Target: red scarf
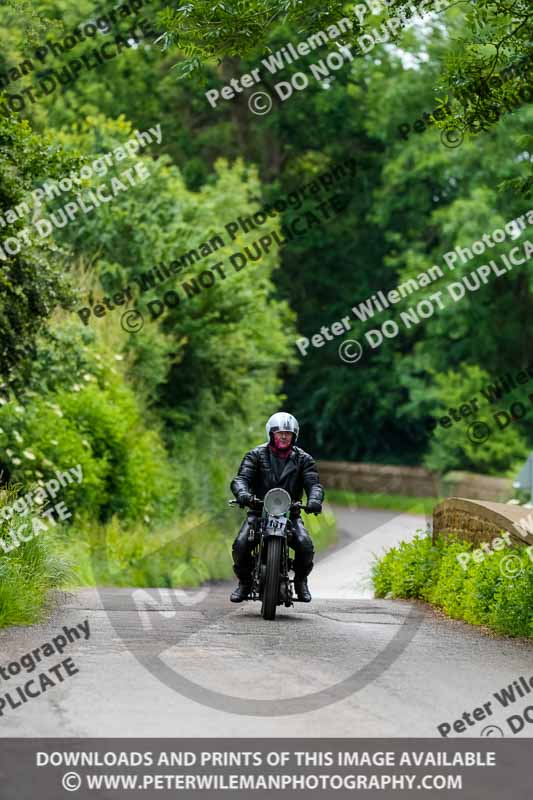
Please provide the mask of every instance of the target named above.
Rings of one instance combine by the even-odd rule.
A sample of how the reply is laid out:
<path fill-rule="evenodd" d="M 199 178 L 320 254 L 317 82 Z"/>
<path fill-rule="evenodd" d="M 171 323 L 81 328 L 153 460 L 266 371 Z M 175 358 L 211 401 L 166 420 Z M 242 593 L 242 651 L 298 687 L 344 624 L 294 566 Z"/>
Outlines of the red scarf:
<path fill-rule="evenodd" d="M 277 457 L 285 460 L 291 455 L 292 451 L 292 447 L 290 446 L 284 449 L 278 448 L 274 445 L 270 444 L 269 446 L 272 453 Z"/>

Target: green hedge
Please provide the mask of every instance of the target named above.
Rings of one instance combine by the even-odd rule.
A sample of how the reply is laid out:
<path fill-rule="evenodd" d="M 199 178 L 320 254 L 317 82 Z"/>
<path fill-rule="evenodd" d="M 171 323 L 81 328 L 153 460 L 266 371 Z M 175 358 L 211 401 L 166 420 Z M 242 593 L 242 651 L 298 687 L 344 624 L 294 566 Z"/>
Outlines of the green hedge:
<path fill-rule="evenodd" d="M 479 564 L 471 560 L 464 569 L 456 558 L 458 554 L 475 549 L 469 542 L 450 537 L 438 537 L 434 545 L 431 537 L 422 535 L 391 549 L 373 567 L 373 581 L 377 597 L 408 598 L 419 598 L 439 607 L 449 616 L 473 624 L 484 625 L 498 632 L 512 636 L 533 637 L 533 551 L 519 545 L 489 554 Z"/>

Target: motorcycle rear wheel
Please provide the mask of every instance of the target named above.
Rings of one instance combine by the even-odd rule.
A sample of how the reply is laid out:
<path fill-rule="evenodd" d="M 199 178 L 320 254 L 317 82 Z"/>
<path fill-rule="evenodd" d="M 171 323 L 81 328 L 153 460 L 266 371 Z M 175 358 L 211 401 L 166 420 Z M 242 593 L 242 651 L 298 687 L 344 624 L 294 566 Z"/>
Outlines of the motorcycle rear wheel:
<path fill-rule="evenodd" d="M 266 563 L 265 579 L 263 589 L 262 610 L 261 608 L 262 617 L 266 620 L 274 620 L 279 597 L 279 591 L 282 541 L 278 538 L 272 538 L 268 543 Z"/>

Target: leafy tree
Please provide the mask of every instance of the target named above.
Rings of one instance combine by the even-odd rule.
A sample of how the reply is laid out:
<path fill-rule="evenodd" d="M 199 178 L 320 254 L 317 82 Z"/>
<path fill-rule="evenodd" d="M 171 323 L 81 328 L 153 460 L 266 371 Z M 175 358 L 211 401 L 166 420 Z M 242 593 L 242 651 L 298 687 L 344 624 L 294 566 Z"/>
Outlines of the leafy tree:
<path fill-rule="evenodd" d="M 71 293 L 57 266 L 57 249 L 53 245 L 34 243 L 28 245 L 17 234 L 27 226 L 27 218 L 22 207 L 20 214 L 14 210 L 28 199 L 28 191 L 42 178 L 62 175 L 72 163 L 52 143 L 51 136 L 43 137 L 33 134 L 27 122 L 0 117 L 0 214 L 4 222 L 2 245 L 3 258 L 0 262 L 0 373 L 7 378 L 13 367 L 21 364 L 24 358 L 29 365 L 28 353 L 32 352 L 35 338 L 58 303 L 67 303 Z"/>

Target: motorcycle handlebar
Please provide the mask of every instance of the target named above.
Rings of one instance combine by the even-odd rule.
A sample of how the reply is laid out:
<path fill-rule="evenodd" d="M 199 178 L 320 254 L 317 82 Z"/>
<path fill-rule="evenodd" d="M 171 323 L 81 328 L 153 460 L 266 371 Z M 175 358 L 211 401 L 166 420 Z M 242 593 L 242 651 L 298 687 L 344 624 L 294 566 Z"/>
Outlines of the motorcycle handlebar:
<path fill-rule="evenodd" d="M 291 503 L 290 510 L 301 510 L 308 514 L 313 512 L 309 512 L 307 505 L 303 505 L 300 501 L 296 501 L 298 502 Z M 252 509 L 256 506 L 263 506 L 264 501 L 258 498 L 253 497 L 251 501 L 245 505 Z M 239 505 L 236 499 L 228 501 L 228 505 Z"/>

